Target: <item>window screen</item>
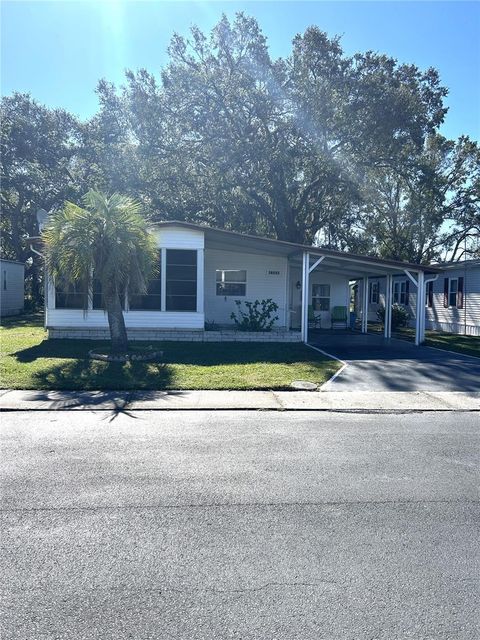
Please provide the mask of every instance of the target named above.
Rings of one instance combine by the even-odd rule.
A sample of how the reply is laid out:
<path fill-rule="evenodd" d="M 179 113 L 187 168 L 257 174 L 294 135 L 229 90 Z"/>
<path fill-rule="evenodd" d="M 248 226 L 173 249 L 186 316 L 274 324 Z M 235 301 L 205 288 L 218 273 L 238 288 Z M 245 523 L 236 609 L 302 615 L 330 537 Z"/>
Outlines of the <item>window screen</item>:
<path fill-rule="evenodd" d="M 142 294 L 132 295 L 130 296 L 129 305 L 130 310 L 161 310 L 161 256 L 159 251 L 157 266 L 154 277 L 148 282 L 146 293 Z"/>
<path fill-rule="evenodd" d="M 104 309 L 104 302 L 102 292 L 102 288 L 101 281 L 94 277 L 92 285 L 92 309 Z M 125 309 L 125 292 L 121 292 L 120 298 L 122 309 Z"/>
<path fill-rule="evenodd" d="M 196 311 L 197 305 L 197 250 L 186 250 L 168 249 L 166 256 L 166 311 Z"/>
<path fill-rule="evenodd" d="M 85 287 L 79 283 L 72 284 L 71 282 L 67 284 L 58 284 L 55 288 L 55 306 L 59 309 L 83 309 L 84 307 L 86 293 L 85 291 Z"/>

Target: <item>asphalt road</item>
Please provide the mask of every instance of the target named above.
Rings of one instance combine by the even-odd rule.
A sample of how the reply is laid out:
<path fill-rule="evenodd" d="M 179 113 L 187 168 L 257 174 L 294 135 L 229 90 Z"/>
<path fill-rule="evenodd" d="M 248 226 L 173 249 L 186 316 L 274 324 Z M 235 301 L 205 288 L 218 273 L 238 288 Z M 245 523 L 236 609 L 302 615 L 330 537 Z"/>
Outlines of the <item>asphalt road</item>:
<path fill-rule="evenodd" d="M 146 412 L 112 418 L 103 412 L 3 413 L 0 476 L 2 488 L 2 639 L 200 640 L 317 640 L 476 639 L 480 637 L 479 595 L 479 413 L 383 415 L 270 412 Z"/>
<path fill-rule="evenodd" d="M 324 331 L 311 338 L 312 344 L 347 362 L 348 366 L 328 385 L 329 391 L 392 391 L 476 392 L 480 391 L 480 358 L 450 352 L 425 346 L 417 346 L 405 340 L 394 339 L 388 340 L 377 334 L 363 334 L 355 332 L 334 332 Z"/>

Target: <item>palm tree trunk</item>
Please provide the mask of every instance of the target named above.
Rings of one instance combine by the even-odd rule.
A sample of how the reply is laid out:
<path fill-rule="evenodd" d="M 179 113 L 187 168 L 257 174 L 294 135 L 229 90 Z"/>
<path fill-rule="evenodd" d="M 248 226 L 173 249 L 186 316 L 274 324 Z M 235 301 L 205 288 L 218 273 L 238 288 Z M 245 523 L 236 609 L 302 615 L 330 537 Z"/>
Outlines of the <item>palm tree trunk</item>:
<path fill-rule="evenodd" d="M 112 351 L 117 352 L 124 352 L 128 350 L 128 342 L 127 335 L 122 308 L 119 294 L 116 292 L 109 296 L 105 296 L 105 304 L 108 320 L 112 347 Z"/>

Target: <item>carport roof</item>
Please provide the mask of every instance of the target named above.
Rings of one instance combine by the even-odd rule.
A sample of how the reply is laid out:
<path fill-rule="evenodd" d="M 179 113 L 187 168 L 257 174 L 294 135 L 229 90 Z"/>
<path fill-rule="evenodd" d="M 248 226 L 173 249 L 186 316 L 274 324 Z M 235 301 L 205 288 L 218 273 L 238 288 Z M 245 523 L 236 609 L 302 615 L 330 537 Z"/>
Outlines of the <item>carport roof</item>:
<path fill-rule="evenodd" d="M 201 231 L 205 234 L 206 247 L 214 249 L 227 249 L 241 246 L 245 251 L 255 253 L 269 253 L 286 256 L 292 259 L 300 259 L 302 253 L 307 251 L 314 257 L 326 256 L 321 269 L 357 275 L 383 275 L 387 273 L 401 273 L 406 270 L 418 272 L 438 273 L 442 271 L 441 267 L 429 265 L 421 265 L 407 262 L 383 259 L 313 246 L 262 237 L 181 221 L 163 221 L 154 223 L 153 226 L 158 227 L 176 226 Z"/>

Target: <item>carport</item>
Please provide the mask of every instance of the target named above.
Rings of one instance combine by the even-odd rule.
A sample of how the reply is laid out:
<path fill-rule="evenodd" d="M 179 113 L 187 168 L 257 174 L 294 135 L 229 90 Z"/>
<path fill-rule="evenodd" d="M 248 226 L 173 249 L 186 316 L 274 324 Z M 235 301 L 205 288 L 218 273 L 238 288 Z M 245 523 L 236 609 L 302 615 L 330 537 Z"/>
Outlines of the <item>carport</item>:
<path fill-rule="evenodd" d="M 391 309 L 393 297 L 393 276 L 398 275 L 406 275 L 416 288 L 417 302 L 417 311 L 415 321 L 415 346 L 423 343 L 425 339 L 425 315 L 424 311 L 425 289 L 427 283 L 436 280 L 441 270 L 435 267 L 397 261 L 386 260 L 323 249 L 316 250 L 312 248 L 302 252 L 302 289 L 301 322 L 302 341 L 307 343 L 309 339 L 308 304 L 308 293 L 310 289 L 310 275 L 317 270 L 342 276 L 351 281 L 358 281 L 361 285 L 362 306 L 361 323 L 361 332 L 366 334 L 368 329 L 368 285 L 370 277 L 386 277 L 386 286 L 384 338 L 392 338 L 392 318 Z M 346 304 L 349 309 L 349 299 Z M 423 311 L 418 314 L 418 308 Z"/>

